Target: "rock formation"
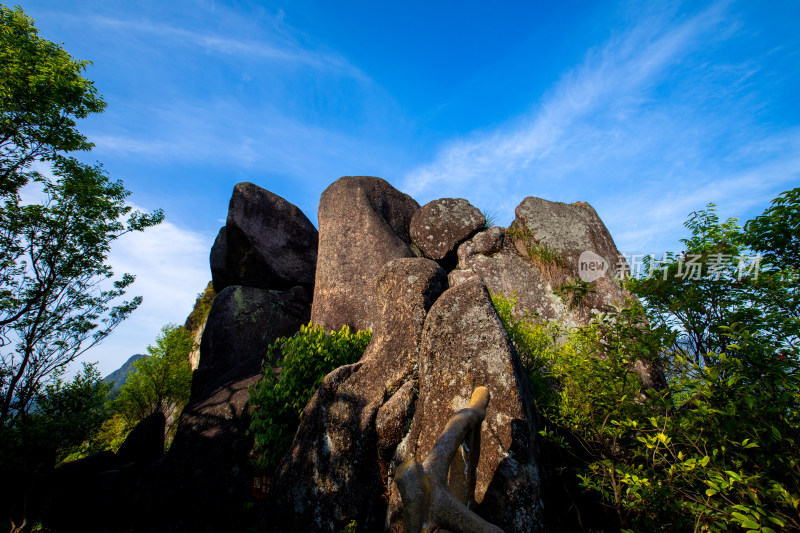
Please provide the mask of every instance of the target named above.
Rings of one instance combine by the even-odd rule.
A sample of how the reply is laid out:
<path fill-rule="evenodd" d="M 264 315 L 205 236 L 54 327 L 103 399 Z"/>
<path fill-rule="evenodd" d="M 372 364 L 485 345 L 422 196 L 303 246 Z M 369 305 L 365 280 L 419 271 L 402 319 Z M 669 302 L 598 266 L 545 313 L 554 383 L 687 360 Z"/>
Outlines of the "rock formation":
<path fill-rule="evenodd" d="M 253 473 L 249 456 L 254 442 L 247 432 L 249 425 L 249 388 L 262 378 L 261 367 L 269 345 L 279 337 L 292 335 L 310 319 L 310 293 L 315 275 L 317 232 L 300 210 L 285 200 L 253 184 L 245 183 L 234 187 L 227 223 L 214 245 L 211 255 L 214 288 L 218 290 L 211 307 L 202 335 L 199 364 L 193 375 L 191 397 L 181 416 L 175 438 L 162 466 L 151 478 L 152 503 L 156 514 L 170 517 L 166 520 L 179 530 L 230 531 L 244 528 L 241 511 L 244 501 L 248 501 Z M 159 501 L 168 502 L 166 509 Z"/>
<path fill-rule="evenodd" d="M 310 297 L 304 288 L 298 285 L 286 291 L 269 290 L 243 286 L 230 286 L 219 293 L 215 299 L 208 317 L 200 345 L 201 359 L 192 379 L 192 397 L 198 397 L 206 387 L 222 376 L 236 369 L 236 375 L 254 375 L 259 373 L 266 349 L 279 336 L 290 336 L 296 332 L 300 325 L 306 323 L 309 317 Z"/>
<path fill-rule="evenodd" d="M 544 531 L 544 482 L 552 466 L 543 463 L 534 393 L 521 362 L 491 302 L 490 293 L 517 294 L 517 313 L 528 312 L 569 325 L 586 324 L 597 311 L 609 311 L 628 296 L 615 280 L 618 252 L 605 226 L 588 203 L 565 204 L 529 197 L 520 204 L 511 228 L 484 228 L 485 217 L 465 200 L 445 198 L 423 205 L 376 177 L 342 177 L 323 191 L 319 207 L 319 234 L 296 206 L 250 183 L 235 186 L 227 220 L 214 245 L 210 256 L 216 294 L 202 334 L 199 363 L 193 377 L 191 398 L 182 415 L 174 442 L 163 460 L 148 454 L 136 478 L 121 493 L 135 485 L 145 516 L 158 516 L 163 526 L 151 530 L 220 532 L 246 530 L 243 508 L 251 500 L 252 467 L 248 388 L 259 381 L 267 346 L 280 336 L 292 336 L 308 319 L 328 330 L 342 327 L 373 330 L 372 340 L 361 360 L 328 373 L 306 407 L 291 446 L 270 477 L 261 530 L 337 532 L 355 519 L 359 531 L 402 531 L 402 502 L 394 477 L 399 466 L 411 457 L 421 461 L 429 452 L 447 421 L 469 402 L 472 391 L 484 386 L 492 397 L 481 428 L 474 512 L 508 533 Z M 585 253 L 603 265 L 593 278 L 592 292 L 579 299 L 570 296 L 569 286 L 580 287 L 581 257 Z M 99 488 L 119 484 L 121 473 L 98 478 L 117 458 L 99 456 L 84 468 Z M 641 378 L 658 380 L 659 371 L 642 361 Z"/>
<path fill-rule="evenodd" d="M 584 202 L 567 204 L 528 196 L 516 209 L 516 218 L 508 231 L 494 228 L 481 232 L 458 248 L 458 269 L 450 273 L 450 284 L 456 284 L 477 272 L 492 293 L 503 292 L 507 297 L 516 294 L 519 313 L 527 311 L 547 320 L 561 321 L 567 326 L 583 325 L 589 322 L 596 312 L 609 312 L 630 297 L 617 282 L 617 266 L 620 255 L 607 229 L 591 206 Z M 579 260 L 583 252 L 592 253 L 604 261 L 605 271 L 593 281 L 592 291 L 579 301 L 564 298 L 556 293 L 567 283 L 581 281 Z"/>
<path fill-rule="evenodd" d="M 376 323 L 375 306 L 375 280 L 387 262 L 397 258 L 415 257 L 410 247 L 409 225 L 411 218 L 420 206 L 409 196 L 397 190 L 381 178 L 360 176 L 339 178 L 322 193 L 318 210 L 319 230 L 319 254 L 311 320 L 328 330 L 339 329 L 343 324 L 355 329 L 372 329 Z"/>
<path fill-rule="evenodd" d="M 410 227 L 410 234 L 413 244 L 421 255 L 434 260 L 441 261 L 446 270 L 452 270 L 456 263 L 455 252 L 458 245 L 481 229 L 486 222 L 484 215 L 465 199 L 444 198 L 430 202 L 417 210 L 411 220 Z"/>
<path fill-rule="evenodd" d="M 384 404 L 400 404 L 395 410 L 383 410 L 383 428 L 397 427 L 401 437 L 405 432 L 410 412 L 409 397 L 414 387 L 414 372 L 418 357 L 418 349 L 427 310 L 446 287 L 446 273 L 433 261 L 420 257 L 389 261 L 375 282 L 376 323 L 371 343 L 359 363 L 338 369 L 327 376 L 307 407 L 294 441 L 275 474 L 272 489 L 285 530 L 337 531 L 354 518 L 366 530 L 379 530 L 385 519 L 386 505 L 383 496 L 387 490 L 387 458 L 379 447 L 379 437 L 375 424 L 376 415 Z M 384 443 L 388 432 L 383 432 Z"/>
<path fill-rule="evenodd" d="M 317 257 L 317 230 L 300 209 L 275 194 L 251 183 L 240 183 L 235 186 L 230 202 L 226 224 L 220 231 L 212 249 L 210 258 L 214 288 L 218 293 L 230 285 L 240 285 L 265 289 L 286 289 L 298 285 L 312 289 Z"/>
<path fill-rule="evenodd" d="M 453 414 L 468 405 L 473 390 L 480 386 L 486 387 L 491 395 L 491 407 L 483 423 L 475 495 L 479 515 L 506 531 L 541 531 L 540 480 L 535 439 L 537 431 L 533 397 L 526 373 L 492 304 L 489 294 L 479 278 L 475 276 L 445 292 L 431 308 L 426 319 L 420 347 L 419 364 L 419 397 L 411 428 L 395 459 L 397 464 L 413 456 L 421 461 L 427 454 Z"/>

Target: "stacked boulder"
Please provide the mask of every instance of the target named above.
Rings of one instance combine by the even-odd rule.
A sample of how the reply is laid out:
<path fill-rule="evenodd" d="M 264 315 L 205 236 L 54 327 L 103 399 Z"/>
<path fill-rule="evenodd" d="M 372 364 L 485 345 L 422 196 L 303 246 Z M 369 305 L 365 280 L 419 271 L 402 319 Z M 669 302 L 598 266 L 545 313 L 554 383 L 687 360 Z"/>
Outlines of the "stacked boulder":
<path fill-rule="evenodd" d="M 247 434 L 249 387 L 261 379 L 262 364 L 269 345 L 279 337 L 292 335 L 309 320 L 316 265 L 318 233 L 315 227 L 297 207 L 276 195 L 251 183 L 241 183 L 234 186 L 226 224 L 220 231 L 211 252 L 213 286 L 217 293 L 208 316 L 202 336 L 198 368 L 193 373 L 191 397 L 182 414 L 176 435 L 160 471 L 153 476 L 152 489 L 170 508 L 157 510 L 159 515 L 176 514 L 166 519 L 179 530 L 226 531 L 243 529 L 242 503 L 250 498 L 252 437 Z"/>
<path fill-rule="evenodd" d="M 266 346 L 279 336 L 292 335 L 309 319 L 327 330 L 343 327 L 373 330 L 372 340 L 360 362 L 331 371 L 307 405 L 295 439 L 271 477 L 263 530 L 336 532 L 355 520 L 359 531 L 402 531 L 402 503 L 393 474 L 406 459 L 423 460 L 453 414 L 466 406 L 475 387 L 488 387 L 492 399 L 483 425 L 475 491 L 476 513 L 507 531 L 543 531 L 543 481 L 547 471 L 537 437 L 540 426 L 532 389 L 519 357 L 492 305 L 490 293 L 516 294 L 519 313 L 529 312 L 570 324 L 585 324 L 597 311 L 608 311 L 628 297 L 615 280 L 616 247 L 602 222 L 588 203 L 563 204 L 530 197 L 521 202 L 511 228 L 487 227 L 485 217 L 465 199 L 442 198 L 422 206 L 378 177 L 341 177 L 322 193 L 318 214 L 320 233 L 294 205 L 252 184 L 238 184 L 234 190 L 226 226 L 220 231 L 211 253 L 214 287 L 218 292 L 202 336 L 200 359 L 192 384 L 192 398 L 181 419 L 177 435 L 155 483 L 164 494 L 180 494 L 181 521 L 174 528 L 210 531 L 242 530 L 237 514 L 250 492 L 248 387 L 259 380 Z M 595 280 L 594 291 L 578 301 L 566 301 L 556 294 L 561 286 L 579 283 L 579 258 L 586 252 L 608 264 Z"/>
<path fill-rule="evenodd" d="M 318 213 L 319 227 L 319 259 L 317 264 L 313 306 L 311 320 L 328 331 L 346 325 L 355 330 L 372 329 L 375 324 L 375 283 L 384 265 L 393 259 L 414 257 L 409 230 L 411 218 L 420 206 L 409 196 L 397 190 L 382 178 L 359 176 L 341 178 L 329 186 L 321 195 Z"/>
<path fill-rule="evenodd" d="M 566 315 L 567 323 L 586 323 L 594 312 L 608 310 L 627 296 L 615 282 L 613 267 L 604 274 L 591 297 L 570 306 L 555 294 L 559 284 L 578 278 L 577 256 L 587 249 L 611 262 L 618 256 L 608 231 L 588 204 L 566 205 L 528 197 L 517 210 L 516 231 L 485 227 L 485 217 L 465 199 L 440 198 L 421 207 L 380 178 L 344 177 L 324 191 L 319 208 L 320 244 L 312 320 L 330 330 L 344 324 L 373 330 L 373 339 L 361 361 L 329 373 L 307 407 L 294 441 L 273 477 L 271 525 L 277 530 L 338 531 L 354 519 L 362 531 L 402 531 L 402 504 L 394 478 L 395 469 L 407 458 L 424 459 L 451 416 L 467 404 L 475 386 L 488 387 L 493 397 L 481 436 L 481 452 L 476 485 L 477 513 L 507 531 L 541 531 L 543 527 L 541 459 L 536 437 L 539 425 L 531 388 L 519 358 L 492 305 L 489 293 L 517 294 L 520 312 L 532 311 L 547 319 Z M 557 260 L 550 264 L 533 260 L 526 247 L 530 244 L 551 247 Z"/>

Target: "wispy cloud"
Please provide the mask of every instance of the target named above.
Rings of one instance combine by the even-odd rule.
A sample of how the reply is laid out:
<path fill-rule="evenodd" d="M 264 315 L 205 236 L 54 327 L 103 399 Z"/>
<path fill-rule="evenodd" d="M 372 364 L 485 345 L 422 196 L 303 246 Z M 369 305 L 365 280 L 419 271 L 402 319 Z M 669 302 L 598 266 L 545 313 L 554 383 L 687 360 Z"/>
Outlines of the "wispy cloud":
<path fill-rule="evenodd" d="M 746 121 L 747 107 L 746 79 L 759 69 L 757 64 L 703 64 L 702 51 L 712 42 L 718 44 L 737 37 L 735 20 L 724 5 L 715 5 L 688 18 L 676 19 L 669 15 L 650 17 L 587 53 L 583 62 L 566 73 L 529 113 L 492 130 L 474 133 L 470 138 L 445 144 L 430 163 L 415 169 L 405 177 L 404 189 L 422 200 L 459 195 L 482 202 L 482 207 L 501 211 L 501 222 L 509 223 L 515 206 L 524 196 L 533 195 L 564 201 L 590 200 L 622 243 L 630 247 L 631 240 L 642 239 L 641 247 L 666 242 L 668 230 L 678 230 L 687 213 L 709 201 L 736 200 L 740 207 L 748 208 L 765 199 L 758 192 L 793 180 L 797 174 L 796 146 L 800 143 L 798 131 L 787 131 L 773 137 L 765 145 L 765 132 Z"/>
<path fill-rule="evenodd" d="M 123 19 L 96 15 L 92 15 L 89 20 L 94 26 L 110 29 L 116 33 L 125 32 L 148 35 L 178 43 L 200 47 L 209 52 L 247 57 L 249 59 L 259 59 L 305 66 L 315 69 L 350 77 L 366 83 L 370 79 L 360 70 L 348 62 L 347 59 L 337 54 L 318 50 L 305 46 L 291 36 L 293 30 L 283 24 L 282 17 L 274 17 L 273 26 L 280 26 L 259 40 L 210 32 L 198 31 L 143 19 Z"/>

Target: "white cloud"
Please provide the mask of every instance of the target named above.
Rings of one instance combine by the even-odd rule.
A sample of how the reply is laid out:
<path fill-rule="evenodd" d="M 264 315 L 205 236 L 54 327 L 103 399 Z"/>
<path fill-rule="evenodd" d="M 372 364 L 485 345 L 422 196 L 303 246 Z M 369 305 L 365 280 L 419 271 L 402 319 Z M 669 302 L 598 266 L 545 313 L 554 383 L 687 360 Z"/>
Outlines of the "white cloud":
<path fill-rule="evenodd" d="M 209 255 L 214 236 L 203 235 L 166 221 L 161 224 L 139 233 L 126 234 L 114 243 L 108 263 L 112 265 L 117 277 L 124 273 L 132 273 L 137 279 L 127 291 L 127 298 L 139 295 L 143 297 L 143 304 L 102 343 L 85 353 L 81 360 L 98 361 L 101 372 L 105 375 L 119 367 L 127 358 L 136 353 L 144 353 L 147 345 L 153 343 L 162 326 L 168 323 L 182 324 L 191 311 L 197 294 L 203 291 L 210 278 Z"/>
<path fill-rule="evenodd" d="M 572 130 L 576 123 L 590 119 L 592 114 L 612 105 L 621 111 L 645 97 L 640 93 L 671 65 L 678 61 L 698 36 L 718 22 L 717 9 L 711 9 L 668 31 L 658 32 L 654 22 L 641 25 L 620 40 L 614 40 L 598 51 L 590 51 L 584 63 L 571 71 L 559 82 L 534 112 L 498 130 L 467 141 L 459 141 L 444 148 L 434 162 L 410 173 L 406 178 L 406 188 L 414 195 L 435 187 L 440 183 L 508 182 L 511 176 L 561 155 L 571 144 L 579 141 Z"/>
<path fill-rule="evenodd" d="M 208 52 L 247 57 L 299 65 L 322 71 L 350 77 L 365 82 L 370 81 L 367 76 L 343 57 L 337 54 L 316 50 L 302 44 L 291 35 L 296 31 L 283 23 L 282 16 L 272 17 L 271 24 L 272 30 L 258 40 L 207 32 L 197 31 L 144 19 L 121 19 L 96 15 L 88 18 L 94 25 L 111 29 L 116 33 L 125 32 L 154 35 L 160 38 L 200 47 Z M 242 27 L 243 21 L 239 20 L 226 27 Z M 269 28 L 262 24 L 261 29 Z"/>

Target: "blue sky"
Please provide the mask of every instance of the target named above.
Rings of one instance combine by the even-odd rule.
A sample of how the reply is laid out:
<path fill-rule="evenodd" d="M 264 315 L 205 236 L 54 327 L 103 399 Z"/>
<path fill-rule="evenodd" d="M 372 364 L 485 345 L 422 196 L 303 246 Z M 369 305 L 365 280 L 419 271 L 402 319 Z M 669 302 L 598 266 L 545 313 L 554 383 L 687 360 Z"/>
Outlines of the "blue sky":
<path fill-rule="evenodd" d="M 80 127 L 97 146 L 85 159 L 99 161 L 132 192 L 131 202 L 144 209 L 164 208 L 168 221 L 157 229 L 119 241 L 110 258 L 116 271 L 138 276 L 131 293 L 144 295 L 145 304 L 102 345 L 86 354 L 106 374 L 153 341 L 162 323 L 184 321 L 195 297 L 209 279 L 208 251 L 225 217 L 232 186 L 249 180 L 297 204 L 315 223 L 319 194 L 342 175 L 379 175 L 423 204 L 439 197 L 464 197 L 506 226 L 512 220 L 514 207 L 527 195 L 567 202 L 585 200 L 597 209 L 621 250 L 659 253 L 678 250 L 686 214 L 713 201 L 723 216 L 753 217 L 777 194 L 800 183 L 800 42 L 798 2 L 437 2 L 114 2 L 30 0 L 20 3 L 46 38 L 61 43 L 74 57 L 93 61 L 87 72 L 109 104 L 106 112 L 83 121 Z"/>

